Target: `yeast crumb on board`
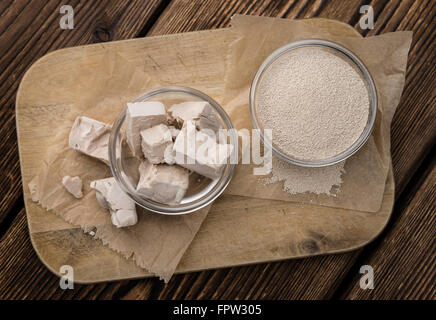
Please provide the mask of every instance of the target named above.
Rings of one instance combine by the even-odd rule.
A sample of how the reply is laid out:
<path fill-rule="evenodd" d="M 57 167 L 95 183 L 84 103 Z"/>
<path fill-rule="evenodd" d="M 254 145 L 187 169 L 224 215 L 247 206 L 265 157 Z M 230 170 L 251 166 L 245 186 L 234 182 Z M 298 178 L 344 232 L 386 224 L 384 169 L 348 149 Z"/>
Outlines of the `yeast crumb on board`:
<path fill-rule="evenodd" d="M 319 160 L 331 158 L 345 151 L 356 142 L 364 130 L 369 116 L 369 92 L 361 76 L 349 62 L 325 49 L 310 47 L 303 47 L 282 55 L 266 70 L 259 84 L 257 95 L 258 103 L 258 116 L 264 127 L 273 129 L 273 143 L 289 156 L 302 160 Z M 308 168 L 293 165 L 274 157 L 271 177 L 263 181 L 267 183 L 283 181 L 283 189 L 292 194 L 308 192 L 319 194 L 330 194 L 334 185 L 340 187 L 342 180 L 341 176 L 344 172 L 344 162 L 322 168 Z"/>

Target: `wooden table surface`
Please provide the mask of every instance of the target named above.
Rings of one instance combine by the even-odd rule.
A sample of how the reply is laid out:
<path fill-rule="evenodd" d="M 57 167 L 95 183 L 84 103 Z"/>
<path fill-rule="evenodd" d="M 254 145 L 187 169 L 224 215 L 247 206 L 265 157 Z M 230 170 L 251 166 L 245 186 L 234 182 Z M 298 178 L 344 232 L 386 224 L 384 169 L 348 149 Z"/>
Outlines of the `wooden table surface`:
<path fill-rule="evenodd" d="M 0 219 L 0 299 L 157 299 L 414 299 L 436 299 L 435 266 L 436 159 L 434 150 L 436 138 L 436 47 L 436 0 L 352 0 L 348 1 L 336 0 L 144 0 L 93 1 L 65 0 L 1 0 L 0 5 Z M 409 56 L 405 88 L 392 124 L 392 152 L 396 191 L 396 201 L 392 217 L 386 229 L 374 242 L 362 249 L 350 253 L 177 275 L 166 285 L 156 278 L 89 285 L 75 284 L 74 290 L 59 289 L 59 279 L 40 262 L 33 249 L 29 237 L 23 200 L 15 125 L 15 99 L 18 86 L 24 73 L 36 60 L 49 52 L 62 48 L 100 42 L 225 27 L 229 26 L 231 16 L 235 13 L 287 18 L 323 17 L 340 20 L 353 26 L 366 37 L 399 30 L 413 30 L 413 41 Z M 374 30 L 362 30 L 359 26 L 359 7 L 369 3 L 374 9 Z M 370 265 L 374 268 L 375 281 L 373 290 L 362 290 L 359 285 L 360 275 L 359 270 L 362 265 Z M 74 9 L 74 30 L 63 30 L 59 27 L 60 7 L 69 3 Z"/>

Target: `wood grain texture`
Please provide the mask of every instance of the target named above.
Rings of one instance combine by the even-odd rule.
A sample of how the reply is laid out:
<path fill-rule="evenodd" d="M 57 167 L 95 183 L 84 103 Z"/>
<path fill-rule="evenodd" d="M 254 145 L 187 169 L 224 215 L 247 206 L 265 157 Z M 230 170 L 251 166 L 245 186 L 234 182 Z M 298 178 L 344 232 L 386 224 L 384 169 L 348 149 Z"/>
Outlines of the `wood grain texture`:
<path fill-rule="evenodd" d="M 436 252 L 435 237 L 436 215 L 436 156 L 422 175 L 422 184 L 413 197 L 406 197 L 397 203 L 398 213 L 397 219 L 393 223 L 382 239 L 372 246 L 369 254 L 359 259 L 359 265 L 369 265 L 373 267 L 374 273 L 374 290 L 362 290 L 359 285 L 360 275 L 358 269 L 353 267 L 354 275 L 341 296 L 342 299 L 423 299 L 436 300 L 435 276 L 436 272 Z"/>
<path fill-rule="evenodd" d="M 300 261 L 293 261 L 238 268 L 225 271 L 203 272 L 196 275 L 177 276 L 170 284 L 161 289 L 159 298 L 231 298 L 262 297 L 270 298 L 277 297 L 298 298 L 326 298 L 331 297 L 360 253 L 360 252 L 321 258 L 311 258 Z M 434 93 L 422 94 L 406 91 L 399 108 L 404 113 L 417 112 L 420 116 L 403 118 L 406 122 L 395 120 L 398 124 L 394 123 L 392 128 L 401 135 L 393 137 L 393 147 L 396 157 L 394 161 L 396 180 L 399 186 L 397 197 L 412 177 L 407 173 L 415 169 L 434 142 L 434 109 L 428 104 L 435 103 L 428 97 Z M 230 15 L 237 13 L 264 15 L 263 6 L 258 9 L 246 9 L 242 5 L 238 6 L 229 1 L 224 4 L 217 1 L 209 1 L 207 6 L 194 5 L 181 1 L 173 1 L 152 29 L 150 34 L 160 34 L 160 30 L 167 32 L 179 32 L 228 25 L 230 20 L 225 18 L 223 22 L 216 21 L 217 12 L 225 11 Z M 429 1 L 417 7 L 417 2 L 406 1 L 402 2 L 372 1 L 376 17 L 375 29 L 369 35 L 398 30 L 411 30 L 415 32 L 412 53 L 423 44 L 417 42 L 424 30 L 433 36 L 434 22 L 430 18 L 416 24 L 417 18 L 424 14 L 421 9 L 433 4 Z M 304 18 L 316 16 L 336 19 L 354 25 L 359 31 L 359 7 L 367 1 L 350 1 L 345 6 L 342 0 L 331 1 L 290 1 L 286 3 L 278 2 L 282 7 L 266 15 L 283 16 L 289 18 Z M 229 275 L 226 282 L 226 273 L 236 273 L 238 269 L 240 275 L 245 275 L 242 285 L 252 289 L 251 291 L 236 285 L 229 289 L 231 279 L 238 279 L 235 274 Z M 144 284 L 140 283 L 125 296 L 130 298 L 141 297 L 140 293 Z M 409 64 L 409 71 L 423 64 L 427 65 L 434 59 L 416 56 L 420 61 L 415 64 Z M 411 101 L 418 99 L 428 105 L 423 115 L 423 107 L 412 103 L 405 105 L 404 101 L 408 96 Z M 432 79 L 431 75 L 422 78 L 419 88 L 431 88 Z M 307 278 L 296 278 L 289 276 L 289 269 L 294 274 L 306 274 Z M 269 294 L 258 287 L 254 289 L 258 283 L 269 289 Z M 416 87 L 407 79 L 406 90 Z M 199 17 L 194 22 L 187 24 L 192 15 Z M 418 141 L 418 150 L 416 154 L 413 141 Z M 264 273 L 261 270 L 270 268 L 277 270 Z M 425 135 L 421 135 L 419 127 L 423 125 Z M 426 25 L 428 29 L 421 29 L 421 25 Z M 405 132 L 407 128 L 412 128 L 412 132 Z M 401 152 L 397 152 L 398 148 L 406 148 Z M 362 34 L 367 34 L 365 30 L 360 30 Z M 288 274 L 279 281 L 283 274 Z M 280 291 L 281 295 L 273 295 Z M 430 41 L 423 46 L 429 46 Z M 405 137 L 408 142 L 404 142 Z"/>
<path fill-rule="evenodd" d="M 194 298 L 242 298 L 246 297 L 259 298 L 285 297 L 290 298 L 324 298 L 330 296 L 342 278 L 345 270 L 352 265 L 352 261 L 358 256 L 355 252 L 342 255 L 342 257 L 311 258 L 300 261 L 291 261 L 268 264 L 261 269 L 270 271 L 262 273 L 257 266 L 241 267 L 231 271 L 226 277 L 222 274 L 226 271 L 205 272 L 195 275 L 182 275 L 175 277 L 169 285 L 162 287 L 158 296 L 160 298 L 171 298 L 180 299 L 185 298 L 185 291 L 190 290 L 189 297 Z M 150 35 L 155 35 L 167 32 L 182 32 L 229 26 L 231 15 L 238 13 L 243 14 L 295 18 L 316 16 L 325 4 L 324 1 L 218 1 L 212 0 L 204 2 L 202 5 L 195 1 L 173 1 L 167 8 L 150 31 Z M 235 272 L 246 275 L 244 283 L 245 289 L 239 286 L 233 287 L 230 292 L 228 287 L 233 278 Z M 143 284 L 138 284 L 125 296 L 132 298 L 141 294 Z M 329 276 L 319 275 L 319 270 L 321 261 L 329 272 Z M 212 278 L 211 283 L 204 281 L 199 283 L 194 280 L 198 277 L 207 279 L 207 274 Z M 343 18 L 355 13 L 355 9 L 351 8 L 348 12 L 341 12 Z M 259 283 L 263 286 L 255 291 L 246 288 L 253 288 L 254 283 Z M 276 285 L 276 290 L 263 291 L 273 286 Z M 290 269 L 295 274 L 295 278 L 289 276 Z M 308 281 L 312 281 L 311 289 L 308 291 Z M 195 282 L 196 291 L 190 289 Z M 311 274 L 306 278 L 300 276 L 305 274 Z M 339 7 L 348 8 L 348 6 L 339 5 Z M 281 278 L 284 273 L 287 277 Z M 275 294 L 282 291 L 281 295 Z M 220 15 L 223 11 L 226 15 Z M 176 292 L 173 288 L 179 288 Z M 195 292 L 199 292 L 196 296 Z"/>
<path fill-rule="evenodd" d="M 0 151 L 2 155 L 0 163 L 0 225 L 15 204 L 22 196 L 19 161 L 15 130 L 15 97 L 18 86 L 25 71 L 38 59 L 47 53 L 60 48 L 112 40 L 133 38 L 143 32 L 147 25 L 154 22 L 155 14 L 159 14 L 166 2 L 158 0 L 145 1 L 137 0 L 133 1 L 127 0 L 117 1 L 113 0 L 95 1 L 62 1 L 58 0 L 42 1 L 32 1 L 21 0 L 12 2 L 7 6 L 7 1 L 2 1 L 0 25 L 0 46 L 2 54 L 0 58 Z M 64 3 L 73 6 L 75 26 L 73 30 L 62 30 L 59 26 L 60 15 L 59 10 Z"/>
<path fill-rule="evenodd" d="M 436 64 L 436 52 L 432 47 L 434 47 L 436 22 L 434 18 L 436 14 L 436 3 L 432 1 L 397 0 L 393 1 L 371 1 L 375 17 L 374 29 L 364 30 L 360 29 L 359 21 L 360 15 L 351 16 L 343 15 L 343 11 L 348 10 L 358 14 L 360 5 L 368 1 L 352 1 L 344 8 L 338 4 L 339 0 L 327 1 L 319 16 L 333 18 L 351 24 L 365 36 L 377 35 L 382 33 L 405 30 L 412 30 L 414 34 L 409 56 L 405 87 L 401 101 L 397 109 L 392 125 L 392 154 L 397 196 L 400 196 L 405 187 L 422 161 L 434 145 L 436 138 L 436 100 L 436 91 L 433 85 L 436 69 L 428 67 Z"/>
<path fill-rule="evenodd" d="M 304 273 L 305 272 L 301 273 L 304 274 Z"/>
<path fill-rule="evenodd" d="M 14 272 L 7 275 L 11 282 L 3 293 L 14 297 L 77 298 L 151 298 L 171 296 L 178 298 L 186 296 L 196 298 L 239 296 L 255 297 L 322 298 L 331 297 L 347 271 L 358 257 L 358 253 L 308 259 L 196 273 L 176 276 L 166 288 L 157 279 L 137 280 L 112 284 L 101 284 L 72 292 L 59 292 L 52 288 L 57 286 L 57 279 L 39 262 L 30 246 L 23 213 L 20 221 L 14 220 L 8 232 L 9 240 L 6 245 L 2 241 L 2 252 L 9 252 L 8 260 L 14 259 L 13 267 L 7 269 Z M 405 190 L 422 160 L 434 143 L 434 113 L 435 108 L 434 87 L 434 28 L 434 1 L 368 1 L 374 8 L 376 19 L 376 29 L 370 33 L 400 30 L 414 30 L 414 39 L 409 60 L 409 69 L 402 101 L 394 119 L 392 135 L 394 169 L 398 190 Z M 340 20 L 358 26 L 359 15 L 358 8 L 367 1 L 326 0 L 322 1 L 255 1 L 223 1 L 204 1 L 205 5 L 197 4 L 202 14 L 195 23 L 190 21 L 196 10 L 186 10 L 182 1 L 173 1 L 172 6 L 179 5 L 177 15 L 168 8 L 150 34 L 163 34 L 167 32 L 179 32 L 228 25 L 231 13 L 243 13 L 261 15 L 296 17 L 321 16 Z M 23 72 L 12 67 L 7 77 L 1 78 L 0 119 L 1 123 L 0 132 L 2 157 L 0 161 L 0 194 L 3 200 L 0 206 L 0 221 L 11 210 L 11 206 L 21 195 L 21 186 L 19 182 L 19 168 L 14 129 L 13 96 Z M 20 29 L 16 35 L 31 31 L 38 32 L 30 46 L 24 46 L 21 40 L 20 58 L 15 60 L 15 65 L 22 63 L 25 69 L 35 60 L 49 50 L 77 44 L 85 30 L 70 32 L 71 36 L 68 41 L 56 39 L 61 35 L 57 19 L 58 15 L 40 11 L 41 18 L 38 25 Z M 26 1 L 6 1 L 0 1 L 0 39 L 4 39 L 3 32 L 14 32 L 15 24 L 30 24 L 31 20 L 19 18 L 22 7 Z M 13 42 L 2 41 L 0 48 L 8 48 L 21 39 L 12 37 Z M 231 277 L 245 275 L 243 289 L 237 288 L 242 284 Z M 29 250 L 19 256 L 16 249 L 27 245 Z M 35 282 L 28 286 L 26 280 L 33 276 L 38 274 Z M 27 264 L 39 264 L 39 268 L 28 269 Z M 149 15 L 142 13 L 139 19 L 148 19 Z M 9 84 L 5 86 L 4 81 L 10 77 Z M 220 8 L 226 8 L 224 17 Z M 5 266 L 4 255 L 0 265 Z M 214 9 L 210 11 L 206 8 L 212 5 Z M 401 193 L 397 191 L 397 197 L 402 198 Z M 22 235 L 15 237 L 19 229 Z M 400 214 L 397 208 L 393 215 Z M 399 247 L 404 244 L 400 242 L 395 245 Z M 239 285 L 233 285 L 231 281 L 236 281 Z M 362 35 L 369 33 L 361 30 Z M 112 21 L 109 15 L 106 21 Z M 30 14 L 26 10 L 25 17 Z M 27 274 L 20 277 L 20 273 Z M 318 279 L 326 275 L 325 279 Z M 183 286 L 178 286 L 183 281 Z"/>
<path fill-rule="evenodd" d="M 115 292 L 119 291 L 126 283 L 122 281 L 110 284 L 86 285 L 75 284 L 74 290 L 62 290 L 59 286 L 59 278 L 48 270 L 45 265 L 41 262 L 37 256 L 29 238 L 26 215 L 25 211 L 23 208 L 15 218 L 11 227 L 7 232 L 0 240 L 0 300 L 5 299 L 70 299 L 74 298 L 95 299 L 100 298 L 113 297 Z"/>
<path fill-rule="evenodd" d="M 196 31 L 226 27 L 230 25 L 231 16 L 235 14 L 247 14 L 254 15 L 275 16 L 282 17 L 296 1 L 290 0 L 267 1 L 257 0 L 228 1 L 218 0 L 193 1 L 181 0 L 171 1 L 171 2 L 153 26 L 147 35 L 151 36 L 192 31 Z"/>
<path fill-rule="evenodd" d="M 70 128 L 64 124 L 71 115 L 65 109 L 76 83 L 86 84 L 89 80 L 87 74 L 99 75 L 101 71 L 94 61 L 101 60 L 108 48 L 118 53 L 152 78 L 169 81 L 174 85 L 193 85 L 220 101 L 223 93 L 226 58 L 226 49 L 235 36 L 227 29 L 139 39 L 131 41 L 109 43 L 104 46 L 92 46 L 73 48 L 56 52 L 35 63 L 22 80 L 17 97 L 17 125 L 23 181 L 25 185 L 38 173 L 46 156 L 46 151 L 54 142 L 51 130 L 68 134 Z M 285 259 L 348 251 L 362 246 L 373 239 L 388 222 L 393 203 L 393 180 L 390 172 L 381 210 L 376 213 L 369 213 L 276 201 L 259 200 L 255 201 L 240 197 L 222 197 L 215 204 L 178 266 L 176 272 L 186 272 Z M 40 259 L 56 273 L 63 264 L 69 262 L 74 268 L 76 281 L 87 282 L 114 280 L 147 276 L 146 272 L 134 267 L 133 263 L 124 259 L 84 234 L 79 228 L 59 223 L 59 219 L 35 205 L 29 198 L 28 190 L 24 189 L 26 208 L 31 238 Z M 330 20 L 313 20 L 310 25 L 318 23 L 339 33 L 360 37 L 354 30 L 346 25 Z M 89 85 L 81 86 L 75 94 L 80 97 L 91 86 L 100 87 L 107 77 L 95 77 Z M 78 77 L 67 78 L 62 74 L 74 72 Z M 39 148 L 35 150 L 35 139 L 39 140 Z M 57 126 L 52 126 L 55 113 Z M 96 264 L 101 266 L 96 273 Z M 135 97 L 141 91 L 131 94 Z M 201 73 L 201 82 L 197 79 Z"/>
<path fill-rule="evenodd" d="M 104 41 L 132 38 L 145 33 L 169 1 L 158 0 L 140 1 L 60 1 L 56 0 L 44 1 L 0 1 L 0 46 L 2 53 L 0 60 L 0 151 L 2 155 L 0 162 L 0 227 L 7 215 L 17 215 L 15 210 L 23 206 L 19 159 L 15 131 L 15 94 L 22 77 L 29 66 L 48 52 L 64 47 Z M 1 241 L 2 251 L 0 281 L 2 297 L 29 298 L 96 298 L 99 291 L 105 289 L 103 285 L 91 286 L 81 286 L 72 292 L 59 289 L 58 284 L 59 279 L 49 271 L 38 259 L 30 243 L 24 212 L 20 211 L 19 215 L 12 222 L 10 227 L 6 223 L 7 233 Z M 60 5 L 72 4 L 75 14 L 75 30 L 60 30 L 58 23 Z M 117 290 L 124 284 L 121 282 L 111 287 Z M 12 251 L 6 250 L 19 247 L 21 249 Z"/>
<path fill-rule="evenodd" d="M 409 57 L 405 87 L 401 101 L 393 120 L 392 127 L 392 155 L 397 189 L 400 193 L 406 186 L 424 158 L 436 144 L 436 89 L 434 82 L 436 75 L 436 51 L 434 47 L 436 36 L 436 2 L 432 1 L 425 3 L 421 1 L 416 1 L 398 26 L 397 30 L 413 30 L 413 40 Z M 390 23 L 386 23 L 387 28 L 391 27 Z M 390 28 L 386 31 L 395 31 Z M 420 6 L 416 7 L 417 2 Z"/>

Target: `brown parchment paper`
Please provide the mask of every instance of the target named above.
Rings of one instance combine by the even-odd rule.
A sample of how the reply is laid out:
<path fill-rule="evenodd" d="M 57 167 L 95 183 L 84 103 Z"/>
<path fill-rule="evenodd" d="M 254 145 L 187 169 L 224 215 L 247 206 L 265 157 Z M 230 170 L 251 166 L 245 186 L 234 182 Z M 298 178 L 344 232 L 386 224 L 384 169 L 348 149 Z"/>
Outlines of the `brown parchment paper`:
<path fill-rule="evenodd" d="M 396 108 L 400 100 L 404 84 L 408 53 L 412 38 L 412 32 L 395 32 L 367 38 L 353 37 L 345 37 L 334 29 L 322 28 L 313 25 L 312 20 L 291 20 L 272 18 L 236 15 L 232 19 L 232 29 L 238 38 L 230 44 L 225 95 L 223 104 L 237 129 L 247 128 L 252 129 L 249 114 L 249 90 L 253 78 L 263 60 L 276 49 L 292 41 L 310 38 L 320 38 L 337 42 L 354 52 L 366 65 L 375 81 L 378 93 L 379 105 L 375 127 L 372 135 L 364 147 L 345 162 L 342 186 L 332 190 L 332 195 L 307 193 L 297 194 L 290 194 L 282 190 L 282 182 L 266 185 L 262 181 L 265 177 L 253 175 L 254 165 L 238 165 L 234 178 L 225 192 L 229 194 L 259 198 L 301 202 L 371 212 L 375 212 L 380 209 L 390 162 L 390 126 Z M 319 178 L 322 179 L 322 170 L 315 168 L 307 168 L 307 170 L 318 170 Z"/>
<path fill-rule="evenodd" d="M 151 213 L 137 206 L 138 222 L 135 226 L 119 229 L 112 225 L 109 212 L 98 205 L 94 191 L 90 189 L 89 183 L 93 180 L 112 176 L 109 167 L 101 162 L 68 148 L 68 135 L 75 118 L 84 115 L 111 124 L 126 104 L 141 93 L 154 87 L 148 75 L 118 54 L 106 49 L 104 56 L 88 56 L 82 60 L 83 65 L 73 71 L 62 75 L 69 79 L 68 91 L 66 95 L 66 112 L 61 115 L 54 114 L 52 124 L 53 140 L 39 174 L 30 182 L 36 185 L 36 192 L 33 196 L 44 209 L 51 210 L 68 222 L 83 229 L 126 258 L 133 258 L 137 265 L 157 275 L 167 282 L 174 272 L 181 258 L 199 229 L 209 210 L 209 206 L 193 214 L 178 216 L 168 216 Z M 80 176 L 84 186 L 84 198 L 76 199 L 63 188 L 61 181 L 64 175 Z M 53 92 L 53 101 L 57 92 Z M 52 101 L 47 96 L 46 101 Z"/>

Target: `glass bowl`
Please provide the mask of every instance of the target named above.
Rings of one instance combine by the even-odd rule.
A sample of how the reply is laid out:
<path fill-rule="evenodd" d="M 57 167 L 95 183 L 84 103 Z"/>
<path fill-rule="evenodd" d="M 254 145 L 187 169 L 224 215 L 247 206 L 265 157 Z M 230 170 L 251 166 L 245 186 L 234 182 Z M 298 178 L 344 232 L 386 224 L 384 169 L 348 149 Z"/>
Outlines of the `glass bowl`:
<path fill-rule="evenodd" d="M 170 215 L 178 215 L 190 213 L 198 210 L 210 204 L 223 192 L 230 182 L 233 176 L 234 170 L 236 165 L 228 161 L 224 168 L 220 177 L 214 180 L 204 177 L 190 171 L 188 190 L 180 204 L 174 205 L 163 204 L 146 198 L 136 191 L 136 186 L 139 179 L 139 175 L 138 168 L 140 161 L 132 155 L 129 148 L 125 142 L 124 125 L 126 114 L 126 107 L 119 115 L 112 128 L 109 143 L 109 153 L 110 167 L 113 175 L 120 186 L 138 205 L 150 211 L 161 214 Z M 233 153 L 237 149 L 237 135 L 233 129 L 233 125 L 229 117 L 222 107 L 214 100 L 205 94 L 197 90 L 191 88 L 178 86 L 164 86 L 149 91 L 136 98 L 131 102 L 157 101 L 161 101 L 168 109 L 172 104 L 190 101 L 207 101 L 212 107 L 221 123 L 222 129 L 228 129 L 228 143 L 233 146 Z M 228 158 L 232 160 L 233 154 Z"/>
<path fill-rule="evenodd" d="M 293 42 L 279 48 L 266 58 L 258 70 L 252 82 L 249 98 L 250 116 L 253 126 L 259 134 L 260 138 L 267 148 L 271 149 L 273 153 L 279 158 L 291 164 L 307 167 L 320 167 L 332 165 L 343 161 L 351 156 L 355 153 L 365 144 L 372 132 L 375 123 L 378 105 L 376 86 L 368 70 L 361 60 L 353 53 L 340 45 L 330 41 L 318 39 L 307 39 Z M 348 61 L 360 74 L 367 87 L 369 96 L 369 116 L 365 127 L 359 138 L 347 149 L 343 152 L 327 159 L 315 160 L 303 160 L 292 157 L 284 152 L 271 141 L 264 136 L 263 132 L 264 128 L 260 120 L 257 116 L 257 89 L 266 70 L 281 56 L 292 50 L 298 49 L 302 47 L 320 47 L 329 50 Z"/>

